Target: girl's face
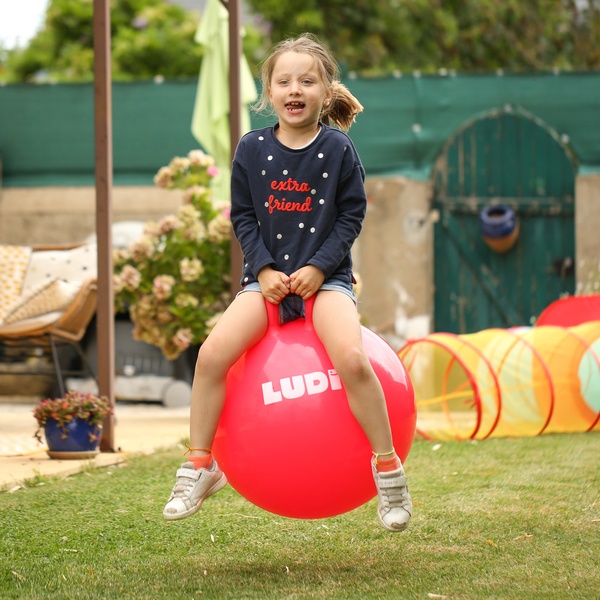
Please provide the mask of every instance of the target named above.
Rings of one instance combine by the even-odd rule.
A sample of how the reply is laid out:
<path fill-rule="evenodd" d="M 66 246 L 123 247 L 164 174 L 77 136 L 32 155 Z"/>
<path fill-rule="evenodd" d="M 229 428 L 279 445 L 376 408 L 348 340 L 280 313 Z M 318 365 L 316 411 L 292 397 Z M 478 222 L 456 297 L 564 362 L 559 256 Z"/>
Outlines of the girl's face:
<path fill-rule="evenodd" d="M 290 51 L 282 54 L 275 63 L 270 82 L 269 97 L 275 111 L 279 118 L 280 126 L 287 126 L 291 128 L 306 130 L 315 126 L 319 119 L 324 103 L 331 101 L 331 92 L 324 83 L 318 70 L 316 60 L 309 54 Z"/>

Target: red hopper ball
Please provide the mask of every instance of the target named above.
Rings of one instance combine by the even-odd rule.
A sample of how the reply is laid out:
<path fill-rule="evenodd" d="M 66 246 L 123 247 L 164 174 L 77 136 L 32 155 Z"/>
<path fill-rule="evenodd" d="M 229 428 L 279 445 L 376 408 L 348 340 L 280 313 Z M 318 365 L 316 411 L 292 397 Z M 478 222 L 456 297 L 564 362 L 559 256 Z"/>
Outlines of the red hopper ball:
<path fill-rule="evenodd" d="M 279 326 L 277 306 L 266 303 L 269 319 L 269 327 L 263 339 L 245 353 L 228 373 L 226 399 L 213 446 L 214 456 L 234 489 L 253 504 L 271 513 L 292 518 L 311 519 L 335 516 L 357 508 L 376 496 L 370 463 L 372 452 L 368 440 L 350 411 L 343 386 L 312 326 L 313 297 L 306 302 L 306 317 Z M 382 338 L 363 326 L 363 342 L 371 363 L 384 391 L 396 451 L 403 462 L 407 458 L 414 438 L 416 415 L 412 383 L 399 357 Z"/>

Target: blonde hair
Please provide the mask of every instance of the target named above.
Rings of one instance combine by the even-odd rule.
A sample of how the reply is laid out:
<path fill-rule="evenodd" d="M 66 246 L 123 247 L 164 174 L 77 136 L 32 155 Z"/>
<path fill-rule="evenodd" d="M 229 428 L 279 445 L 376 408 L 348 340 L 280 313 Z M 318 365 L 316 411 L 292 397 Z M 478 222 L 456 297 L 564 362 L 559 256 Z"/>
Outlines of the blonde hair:
<path fill-rule="evenodd" d="M 331 53 L 312 34 L 306 33 L 296 38 L 283 40 L 273 47 L 269 55 L 263 62 L 261 72 L 262 92 L 254 108 L 259 112 L 267 110 L 272 110 L 269 99 L 269 94 L 271 79 L 276 62 L 281 55 L 288 52 L 306 53 L 316 60 L 318 70 L 325 85 L 329 87 L 332 94 L 331 102 L 323 106 L 320 118 L 326 125 L 334 124 L 346 132 L 354 122 L 356 117 L 363 109 L 362 105 L 340 81 L 340 70 L 338 64 Z"/>

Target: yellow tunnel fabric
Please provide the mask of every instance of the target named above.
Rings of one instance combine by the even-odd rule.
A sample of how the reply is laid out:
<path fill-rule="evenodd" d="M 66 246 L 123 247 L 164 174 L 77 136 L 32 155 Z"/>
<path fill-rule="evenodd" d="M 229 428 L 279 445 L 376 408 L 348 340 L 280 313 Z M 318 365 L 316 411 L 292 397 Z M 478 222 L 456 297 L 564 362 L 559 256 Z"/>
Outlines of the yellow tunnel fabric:
<path fill-rule="evenodd" d="M 425 437 L 436 440 L 463 439 L 479 439 L 508 436 L 531 436 L 553 432 L 574 432 L 600 429 L 600 321 L 593 321 L 572 327 L 547 326 L 484 330 L 473 334 L 459 335 L 447 333 L 435 333 L 417 340 L 411 340 L 398 352 L 414 384 L 417 410 L 417 430 Z"/>

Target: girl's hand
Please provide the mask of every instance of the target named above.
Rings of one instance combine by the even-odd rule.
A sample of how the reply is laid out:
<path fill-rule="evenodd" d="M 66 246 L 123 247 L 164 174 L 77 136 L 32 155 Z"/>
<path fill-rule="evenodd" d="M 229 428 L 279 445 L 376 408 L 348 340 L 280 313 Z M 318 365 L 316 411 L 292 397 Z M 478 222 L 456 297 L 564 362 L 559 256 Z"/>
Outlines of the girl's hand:
<path fill-rule="evenodd" d="M 257 278 L 260 285 L 262 294 L 266 300 L 273 304 L 279 304 L 284 297 L 290 293 L 290 278 L 285 273 L 274 270 L 272 267 L 268 266 L 260 270 Z"/>
<path fill-rule="evenodd" d="M 305 300 L 309 298 L 317 292 L 325 280 L 325 276 L 321 270 L 312 265 L 306 265 L 290 275 L 290 290 L 291 292 L 300 296 Z"/>

